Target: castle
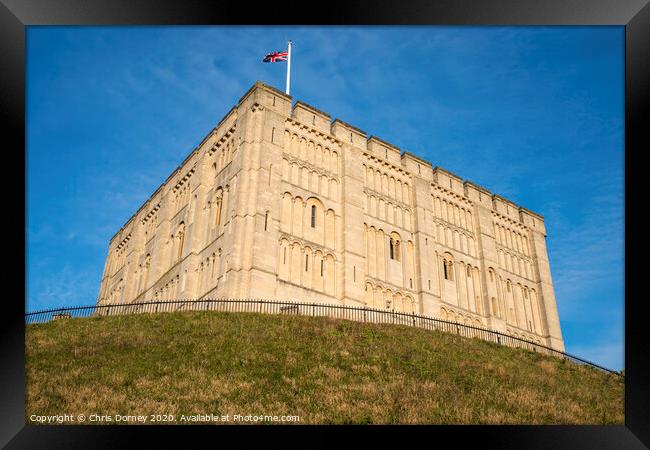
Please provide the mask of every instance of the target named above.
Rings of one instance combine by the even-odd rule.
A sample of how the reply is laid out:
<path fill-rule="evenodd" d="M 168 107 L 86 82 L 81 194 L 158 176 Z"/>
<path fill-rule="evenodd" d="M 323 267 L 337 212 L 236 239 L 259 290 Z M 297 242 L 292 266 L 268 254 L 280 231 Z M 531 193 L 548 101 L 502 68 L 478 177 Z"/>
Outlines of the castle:
<path fill-rule="evenodd" d="M 110 241 L 97 304 L 183 299 L 226 298 L 280 299 L 362 306 L 423 314 L 443 319 L 489 328 L 565 351 L 563 343 L 545 241 L 546 232 L 543 217 L 421 159 L 359 129 L 298 100 L 292 108 L 292 97 L 258 81 Z"/>

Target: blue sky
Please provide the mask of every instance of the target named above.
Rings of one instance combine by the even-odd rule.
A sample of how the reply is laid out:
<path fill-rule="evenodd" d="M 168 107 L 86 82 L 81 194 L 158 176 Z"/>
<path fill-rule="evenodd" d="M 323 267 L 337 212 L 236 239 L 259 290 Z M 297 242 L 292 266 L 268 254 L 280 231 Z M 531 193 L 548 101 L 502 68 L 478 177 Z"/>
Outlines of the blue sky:
<path fill-rule="evenodd" d="M 624 313 L 623 195 L 624 103 L 624 27 L 27 27 L 27 310 L 95 303 L 109 240 L 257 79 L 284 90 L 286 63 L 261 64 L 265 52 L 285 49 L 287 39 L 293 39 L 292 96 L 299 99 L 482 186 L 546 217 L 551 268 L 567 351 L 615 369 L 623 369 Z"/>

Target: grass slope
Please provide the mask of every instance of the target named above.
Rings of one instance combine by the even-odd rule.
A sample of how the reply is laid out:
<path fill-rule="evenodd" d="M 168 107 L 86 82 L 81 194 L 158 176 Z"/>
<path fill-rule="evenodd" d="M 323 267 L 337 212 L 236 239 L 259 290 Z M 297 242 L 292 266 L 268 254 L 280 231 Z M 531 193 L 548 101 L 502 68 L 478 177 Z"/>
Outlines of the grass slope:
<path fill-rule="evenodd" d="M 624 420 L 624 383 L 618 377 L 551 357 L 448 334 L 394 325 L 375 325 L 319 318 L 242 313 L 187 312 L 60 320 L 26 327 L 27 414 L 53 415 L 58 414 L 173 414 L 177 422 L 181 414 L 299 415 L 301 423 L 367 423 L 492 424 L 515 423 L 538 424 L 622 424 Z"/>

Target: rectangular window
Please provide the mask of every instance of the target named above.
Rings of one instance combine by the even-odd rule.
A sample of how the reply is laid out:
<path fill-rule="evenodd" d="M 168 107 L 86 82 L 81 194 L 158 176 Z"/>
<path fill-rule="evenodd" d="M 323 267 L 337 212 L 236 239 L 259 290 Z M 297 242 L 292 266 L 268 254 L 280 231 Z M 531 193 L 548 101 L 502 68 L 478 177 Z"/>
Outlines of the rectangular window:
<path fill-rule="evenodd" d="M 264 232 L 265 231 L 267 231 L 268 213 L 268 212 L 265 213 Z"/>
<path fill-rule="evenodd" d="M 321 278 L 323 276 L 324 266 L 324 262 L 322 259 L 320 262 L 320 274 Z"/>
<path fill-rule="evenodd" d="M 306 259 L 305 257 L 305 271 L 308 271 L 308 267 L 309 255 L 305 255 Z"/>
<path fill-rule="evenodd" d="M 317 206 L 313 205 L 311 207 L 311 227 L 314 228 L 315 228 L 316 224 L 316 207 Z"/>

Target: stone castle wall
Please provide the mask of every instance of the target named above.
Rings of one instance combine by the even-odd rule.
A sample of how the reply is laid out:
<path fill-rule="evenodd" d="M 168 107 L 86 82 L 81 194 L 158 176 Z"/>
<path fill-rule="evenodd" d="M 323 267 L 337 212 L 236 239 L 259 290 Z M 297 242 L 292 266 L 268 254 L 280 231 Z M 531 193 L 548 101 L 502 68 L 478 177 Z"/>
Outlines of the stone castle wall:
<path fill-rule="evenodd" d="M 490 328 L 564 350 L 545 242 L 546 232 L 543 217 L 421 159 L 337 119 L 332 122 L 329 115 L 299 101 L 292 107 L 291 96 L 257 82 L 179 167 L 111 240 L 99 294 L 98 304 L 172 299 L 227 298 L 281 299 L 353 305 L 420 313 Z"/>

